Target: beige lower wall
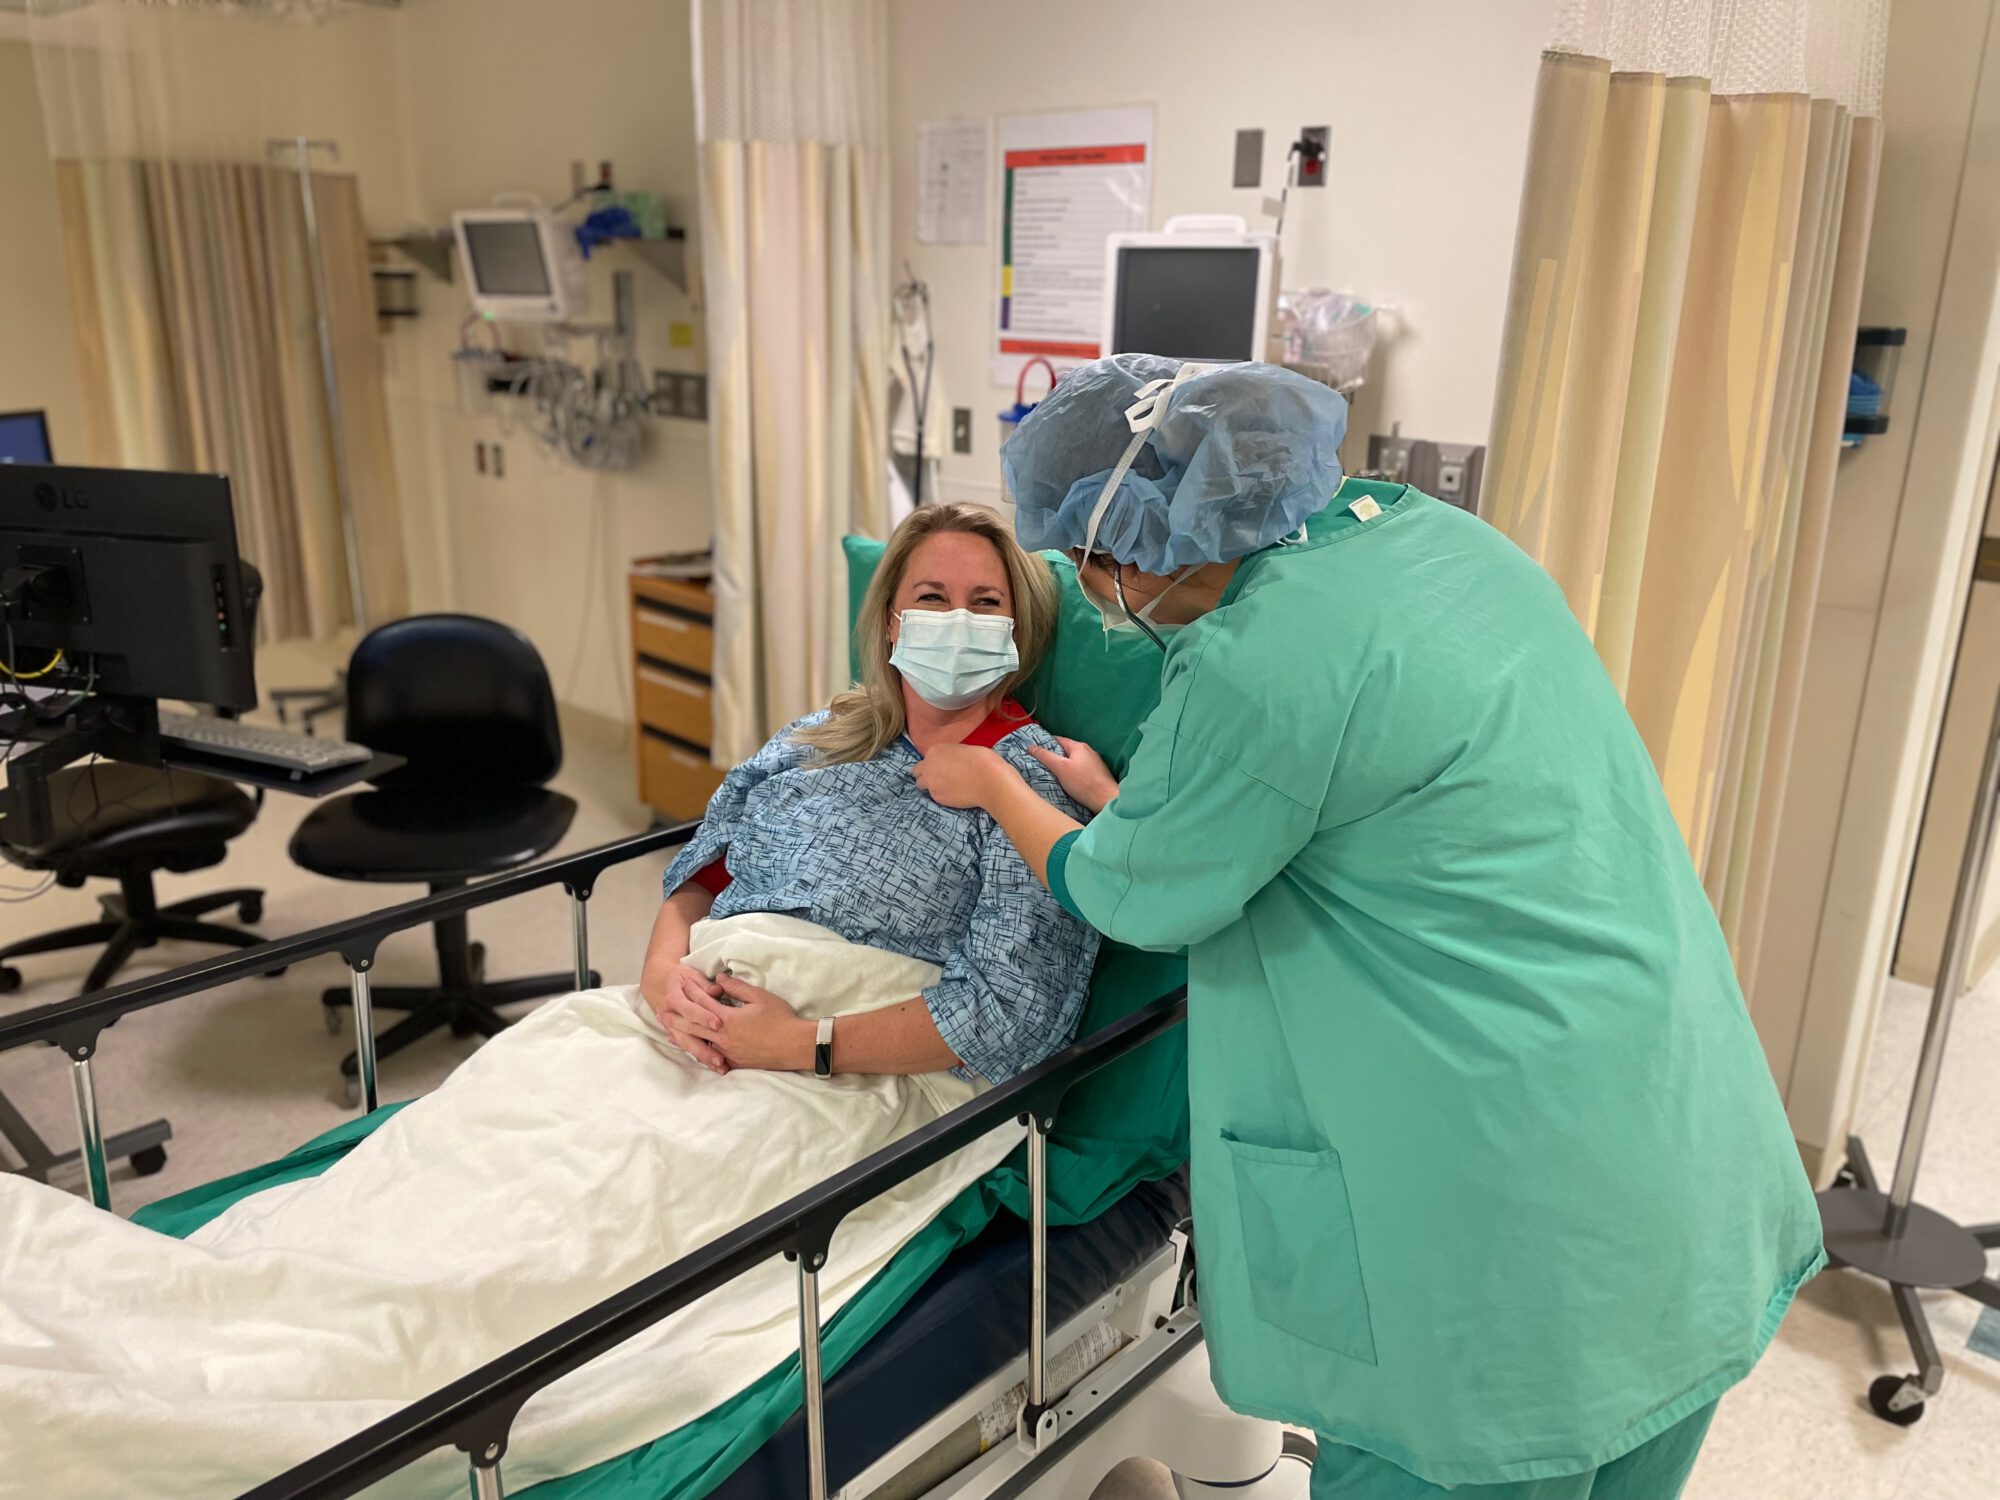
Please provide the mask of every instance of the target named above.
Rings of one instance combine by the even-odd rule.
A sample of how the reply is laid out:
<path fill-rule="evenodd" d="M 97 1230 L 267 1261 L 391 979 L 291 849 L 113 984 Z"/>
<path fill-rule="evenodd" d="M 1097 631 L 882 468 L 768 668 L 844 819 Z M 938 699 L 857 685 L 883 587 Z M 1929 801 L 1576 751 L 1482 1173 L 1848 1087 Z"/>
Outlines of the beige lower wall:
<path fill-rule="evenodd" d="M 47 412 L 52 447 L 59 460 L 87 462 L 83 409 L 52 169 L 46 146 L 30 48 L 23 42 L 0 41 L 0 412 L 36 408 Z"/>

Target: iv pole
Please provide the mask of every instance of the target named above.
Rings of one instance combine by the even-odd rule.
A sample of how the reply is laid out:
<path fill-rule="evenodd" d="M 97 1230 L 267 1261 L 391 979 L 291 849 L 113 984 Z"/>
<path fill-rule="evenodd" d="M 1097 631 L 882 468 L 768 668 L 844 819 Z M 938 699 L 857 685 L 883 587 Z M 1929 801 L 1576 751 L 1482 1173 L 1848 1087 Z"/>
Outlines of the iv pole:
<path fill-rule="evenodd" d="M 1882 1192 L 1860 1137 L 1848 1138 L 1846 1162 L 1833 1187 L 1817 1196 L 1829 1262 L 1858 1270 L 1886 1281 L 1919 1369 L 1909 1376 L 1886 1374 L 1872 1382 L 1867 1397 L 1878 1417 L 1903 1427 L 1921 1419 L 1927 1398 L 1942 1389 L 1943 1359 L 1918 1293 L 1922 1290 L 1954 1290 L 1990 1308 L 2000 1309 L 2000 1277 L 1987 1274 L 1987 1250 L 2000 1247 L 2000 1222 L 1965 1226 L 1914 1200 L 1915 1185 L 1931 1120 L 1955 1007 L 1965 987 L 2000 804 L 2000 702 L 1996 702 L 1897 1162 L 1889 1193 Z M 1974 582 L 2000 578 L 1983 555 Z"/>
<path fill-rule="evenodd" d="M 339 162 L 338 142 L 302 137 L 268 140 L 267 153 L 294 153 L 313 289 L 322 379 L 328 414 L 337 499 L 346 559 L 352 621 L 357 629 L 365 629 L 368 622 L 366 596 L 359 555 L 339 382 L 332 335 L 328 285 L 311 176 L 313 150 L 324 151 L 333 162 Z"/>

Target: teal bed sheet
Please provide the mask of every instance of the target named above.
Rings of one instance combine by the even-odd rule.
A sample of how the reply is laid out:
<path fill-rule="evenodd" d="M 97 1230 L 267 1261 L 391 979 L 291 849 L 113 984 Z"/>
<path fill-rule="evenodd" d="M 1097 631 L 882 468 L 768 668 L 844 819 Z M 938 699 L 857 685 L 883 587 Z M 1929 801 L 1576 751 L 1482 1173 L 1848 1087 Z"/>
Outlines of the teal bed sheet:
<path fill-rule="evenodd" d="M 1059 1115 L 1049 1148 L 1050 1218 L 1056 1224 L 1088 1222 L 1138 1184 L 1178 1171 L 1188 1155 L 1184 1028 L 1177 1027 L 1092 1075 L 1069 1094 Z M 801 1403 L 800 1374 L 796 1355 L 702 1418 L 638 1448 L 578 1472 L 512 1493 L 538 1500 L 691 1500 L 707 1494 L 784 1425 Z M 829 1321 L 823 1333 L 823 1363 L 830 1377 L 904 1306 L 954 1250 L 974 1239 L 1001 1210 L 1027 1217 L 1025 1151 L 1021 1151 L 964 1191 Z M 317 1175 L 343 1157 L 404 1104 L 392 1104 L 322 1135 L 278 1160 L 161 1200 L 134 1213 L 133 1221 L 165 1234 L 183 1238 L 244 1198 L 271 1187 Z M 1096 1030 L 1184 984 L 1184 963 L 1178 958 L 1108 947 L 1098 964 L 1083 1030 Z"/>

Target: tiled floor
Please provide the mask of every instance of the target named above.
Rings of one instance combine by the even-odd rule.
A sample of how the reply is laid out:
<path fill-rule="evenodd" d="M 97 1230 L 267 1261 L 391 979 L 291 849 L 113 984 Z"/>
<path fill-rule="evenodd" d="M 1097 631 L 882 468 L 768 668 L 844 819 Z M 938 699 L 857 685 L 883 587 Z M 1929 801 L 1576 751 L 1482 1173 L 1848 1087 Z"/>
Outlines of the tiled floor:
<path fill-rule="evenodd" d="M 1766 1360 L 1722 1405 L 1687 1500 L 1996 1500 L 2000 1495 L 2000 1363 L 1965 1348 L 1978 1308 L 1961 1298 L 1938 1297 L 1929 1304 L 1950 1365 L 1946 1389 L 1915 1428 L 1894 1430 L 1871 1415 L 1861 1397 L 1872 1377 L 1910 1366 L 1887 1292 L 1847 1272 L 1809 1285 Z M 118 1168 L 112 1191 L 120 1211 L 270 1157 L 348 1117 L 335 1069 L 352 1042 L 324 1031 L 316 994 L 346 976 L 337 958 L 320 958 L 283 974 L 130 1016 L 105 1033 L 96 1072 L 106 1129 L 115 1131 L 164 1113 L 176 1130 L 165 1171 L 141 1180 Z M 2000 1219 L 2000 979 L 1962 1003 L 1920 1192 L 1927 1202 L 1964 1219 Z M 265 932 L 298 931 L 416 892 L 324 881 L 296 870 L 284 848 L 307 803 L 273 794 L 224 867 L 161 880 L 163 900 L 228 884 L 267 888 Z M 630 751 L 594 726 L 572 731 L 561 786 L 581 804 L 565 848 L 583 848 L 646 826 L 631 793 Z M 1884 1173 L 1891 1164 L 1928 995 L 1892 984 L 1871 1061 L 1860 1125 Z M 566 899 L 557 891 L 524 897 L 473 917 L 495 977 L 564 967 L 569 957 Z M 609 980 L 632 978 L 657 904 L 659 857 L 633 863 L 603 880 L 591 904 L 592 955 Z M 66 1069 L 57 1053 L 36 1047 L 0 1055 L 0 1084 L 49 1137 L 69 1145 L 75 1135 Z M 433 1087 L 474 1043 L 437 1035 L 383 1065 L 384 1097 L 407 1097 Z M 24 905 L 0 905 L 0 937 L 93 918 L 95 892 L 57 890 Z M 28 988 L 0 1002 L 9 1011 L 66 998 L 80 981 L 90 956 L 72 954 L 27 961 Z M 410 933 L 383 946 L 377 983 L 422 982 L 435 971 L 426 937 Z M 1167 1500 L 1173 1493 L 1165 1472 L 1134 1462 L 1106 1481 L 1099 1500 Z M 271 653 L 264 680 L 314 681 L 323 673 L 311 658 Z M 139 956 L 128 975 L 187 961 L 204 950 L 168 946 Z"/>

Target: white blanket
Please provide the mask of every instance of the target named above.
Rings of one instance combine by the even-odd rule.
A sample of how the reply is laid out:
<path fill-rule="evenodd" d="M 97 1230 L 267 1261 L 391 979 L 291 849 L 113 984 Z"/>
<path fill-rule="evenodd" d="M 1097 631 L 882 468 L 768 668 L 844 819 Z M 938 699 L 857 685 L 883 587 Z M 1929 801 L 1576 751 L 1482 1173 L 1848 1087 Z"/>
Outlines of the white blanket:
<path fill-rule="evenodd" d="M 673 1047 L 634 988 L 587 991 L 550 1002 L 474 1055 L 435 1093 L 400 1112 L 320 1177 L 259 1192 L 181 1242 L 135 1226 L 52 1188 L 0 1175 L 0 1496 L 53 1500 L 235 1496 L 598 1301 L 974 1096 L 977 1086 L 944 1074 L 907 1079 L 706 1072 Z M 796 1268 L 776 1257 L 547 1389 L 522 1412 L 504 1466 L 509 1491 L 636 1447 L 701 1415 L 783 1361 L 797 1348 Z M 937 976 L 932 965 L 850 944 L 818 926 L 779 916 L 744 916 L 698 925 L 691 960 L 712 974 L 723 964 L 818 1016 L 907 1000 Z M 1002 1160 L 1021 1137 L 1011 1122 L 858 1211 L 839 1227 L 821 1283 L 822 1315 L 828 1318 L 964 1187 Z M 462 1456 L 449 1451 L 403 1471 L 370 1495 L 458 1497 L 466 1492 Z"/>

